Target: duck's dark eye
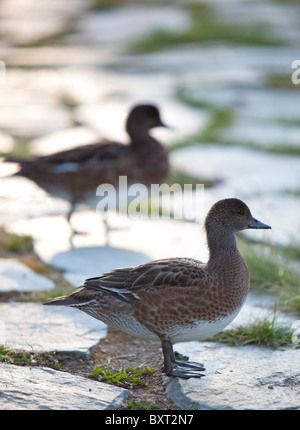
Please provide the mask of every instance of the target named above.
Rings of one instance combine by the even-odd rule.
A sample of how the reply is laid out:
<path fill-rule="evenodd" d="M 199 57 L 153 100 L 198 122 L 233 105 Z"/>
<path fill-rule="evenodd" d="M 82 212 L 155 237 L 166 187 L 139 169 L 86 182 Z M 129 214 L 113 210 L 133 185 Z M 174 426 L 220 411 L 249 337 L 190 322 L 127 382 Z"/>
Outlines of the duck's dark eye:
<path fill-rule="evenodd" d="M 237 214 L 241 214 L 241 210 L 239 209 L 237 209 L 236 212 Z"/>

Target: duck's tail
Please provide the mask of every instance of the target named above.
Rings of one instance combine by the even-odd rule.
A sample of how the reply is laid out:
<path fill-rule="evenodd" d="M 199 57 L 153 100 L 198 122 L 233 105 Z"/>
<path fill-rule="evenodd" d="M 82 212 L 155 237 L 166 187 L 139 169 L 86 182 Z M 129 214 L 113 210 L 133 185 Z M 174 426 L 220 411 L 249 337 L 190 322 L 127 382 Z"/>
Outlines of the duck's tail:
<path fill-rule="evenodd" d="M 46 301 L 41 304 L 46 305 L 62 306 L 69 306 L 73 304 L 74 304 L 74 299 L 70 298 L 70 297 L 66 295 L 64 296 L 63 296 L 51 299 L 47 299 Z"/>
<path fill-rule="evenodd" d="M 47 299 L 43 304 L 43 305 L 50 306 L 54 305 L 55 306 L 74 306 L 79 305 L 80 301 L 77 296 L 79 291 L 83 288 L 78 288 L 73 292 L 67 295 L 62 296 L 54 298 Z"/>

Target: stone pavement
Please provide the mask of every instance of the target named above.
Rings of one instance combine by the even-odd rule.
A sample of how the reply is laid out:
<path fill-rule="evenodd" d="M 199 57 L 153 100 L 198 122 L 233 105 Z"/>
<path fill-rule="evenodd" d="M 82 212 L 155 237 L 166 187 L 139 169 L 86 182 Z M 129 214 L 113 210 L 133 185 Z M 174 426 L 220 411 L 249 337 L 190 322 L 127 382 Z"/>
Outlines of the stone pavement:
<path fill-rule="evenodd" d="M 271 233 L 255 232 L 255 240 L 267 240 L 274 245 L 289 245 L 297 242 L 300 232 L 299 165 L 299 94 L 291 89 L 273 88 L 266 84 L 271 73 L 290 75 L 292 62 L 298 57 L 299 25 L 295 18 L 299 12 L 297 5 L 285 6 L 276 2 L 225 2 L 211 2 L 222 20 L 250 23 L 259 21 L 272 25 L 273 35 L 278 35 L 288 44 L 279 46 L 245 46 L 220 42 L 175 47 L 167 51 L 136 55 L 127 52 L 129 42 L 157 28 L 179 29 L 188 25 L 191 18 L 179 1 L 176 6 L 124 7 L 95 11 L 86 0 L 47 0 L 38 5 L 32 0 L 2 0 L 0 58 L 7 65 L 6 82 L 1 88 L 0 113 L 0 151 L 7 152 L 24 141 L 33 153 L 42 154 L 91 142 L 100 137 L 124 140 L 124 112 L 133 103 L 151 100 L 159 105 L 164 119 L 174 130 L 155 130 L 154 135 L 167 145 L 190 136 L 204 129 L 210 121 L 210 114 L 204 109 L 196 109 L 180 101 L 176 95 L 179 88 L 196 102 L 234 111 L 234 121 L 222 131 L 220 141 L 196 143 L 171 152 L 171 165 L 202 178 L 220 181 L 213 187 L 205 190 L 205 197 L 197 223 L 169 220 L 135 220 L 113 215 L 109 217 L 112 227 L 107 242 L 100 214 L 84 206 L 74 217 L 75 227 L 88 233 L 74 238 L 71 246 L 69 229 L 64 217 L 69 205 L 64 201 L 52 198 L 26 179 L 6 177 L 15 166 L 0 163 L 0 222 L 8 231 L 33 235 L 35 251 L 44 262 L 62 270 L 67 281 L 77 287 L 87 278 L 117 267 L 139 264 L 156 258 L 184 256 L 207 260 L 207 249 L 201 224 L 208 209 L 219 198 L 235 196 L 246 200 L 255 216 L 273 227 Z M 191 342 L 176 345 L 176 350 L 206 365 L 206 378 L 185 381 L 165 378 L 166 394 L 181 408 L 204 409 L 300 409 L 299 350 L 292 347 L 274 351 L 254 346 L 232 347 L 210 342 Z M 27 351 L 66 352 L 87 357 L 106 334 L 106 326 L 75 309 L 45 308 L 40 304 L 11 301 L 0 304 L 0 344 Z M 116 409 L 125 402 L 130 391 L 50 369 L 34 367 L 21 367 L 0 363 L 0 409 Z M 15 259 L 0 259 L 0 295 L 53 289 L 53 282 L 31 270 Z M 251 294 L 234 324 L 245 323 L 269 315 L 274 300 Z M 289 327 L 298 317 L 281 315 L 280 319 Z M 284 150 L 284 145 L 288 145 L 290 153 Z M 219 145 L 228 142 L 236 145 Z"/>
<path fill-rule="evenodd" d="M 0 293 L 17 292 L 37 291 L 50 290 L 55 288 L 55 284 L 48 279 L 36 273 L 30 269 L 24 264 L 15 259 L 10 258 L 0 259 Z"/>
<path fill-rule="evenodd" d="M 178 379 L 166 380 L 166 391 L 175 404 L 184 409 L 215 410 L 273 410 L 300 409 L 300 386 L 299 349 L 291 347 L 274 350 L 254 345 L 236 346 L 234 347 L 215 342 L 191 342 L 177 344 L 175 347 L 178 352 L 189 357 L 191 361 L 204 363 L 205 371 L 205 376 L 199 380 L 182 380 Z M 269 297 L 254 295 L 250 293 L 243 308 L 236 318 L 226 329 L 229 329 L 255 321 L 270 317 L 268 309 L 272 302 Z M 277 323 L 290 328 L 295 318 L 278 313 Z"/>
<path fill-rule="evenodd" d="M 0 410 L 82 410 L 97 409 L 95 410 L 115 409 L 120 408 L 130 393 L 128 390 L 66 373 L 47 368 L 35 367 L 23 367 L 0 363 Z"/>
<path fill-rule="evenodd" d="M 107 332 L 106 326 L 102 322 L 92 319 L 82 312 L 67 308 L 46 308 L 39 303 L 15 303 L 1 303 L 1 318 L 5 325 L 5 345 L 11 349 L 38 352 L 50 352 L 55 351 L 89 358 L 90 351 L 98 345 L 101 339 L 105 337 Z"/>
<path fill-rule="evenodd" d="M 177 380 L 165 378 L 167 394 L 179 408 L 220 409 L 280 409 L 300 407 L 299 386 L 299 350 L 292 347 L 274 351 L 254 346 L 232 347 L 217 343 L 207 342 L 190 342 L 175 345 L 175 349 L 182 354 L 189 356 L 191 360 L 205 362 L 206 376 L 200 380 Z M 5 344 L 8 348 L 39 352 L 49 352 L 53 351 L 88 356 L 106 334 L 106 326 L 100 322 L 77 310 L 65 308 L 45 307 L 37 303 L 0 303 L 0 313 L 5 333 Z M 47 375 L 46 382 L 49 386 L 50 396 L 47 403 L 43 398 L 38 402 L 32 393 L 32 404 L 28 400 L 28 392 L 19 386 L 19 377 L 10 376 L 14 388 L 11 392 L 19 392 L 17 404 L 8 400 L 14 397 L 5 387 L 7 382 L 7 370 L 12 376 L 15 366 L 6 366 L 0 377 L 0 392 L 4 395 L 7 408 L 61 408 L 56 392 L 61 390 L 61 386 L 56 385 L 59 380 L 59 372 L 47 369 L 37 370 L 31 369 L 34 380 L 38 386 L 37 398 L 39 398 L 40 383 L 42 392 L 43 375 Z M 92 409 L 118 407 L 120 399 L 126 399 L 126 390 L 117 389 L 111 392 L 109 386 L 101 384 L 102 388 L 88 393 L 86 401 L 79 405 L 75 393 L 64 406 L 71 409 L 83 408 Z M 270 308 L 274 301 L 268 297 L 250 294 L 241 312 L 231 326 L 246 324 L 266 317 L 271 314 Z M 97 268 L 96 260 L 90 261 L 90 253 L 86 253 L 87 249 L 78 247 L 71 251 L 68 258 L 59 260 L 61 265 L 65 264 L 66 274 L 70 281 L 85 276 L 84 272 L 71 271 L 71 261 L 78 268 L 78 261 L 90 274 L 94 275 L 91 265 Z M 188 224 L 190 231 L 182 224 L 171 223 L 165 231 L 165 236 L 175 237 L 186 234 L 195 235 L 194 224 Z M 122 231 L 133 248 L 138 244 L 143 252 L 139 238 L 141 233 L 137 227 L 138 222 L 132 221 L 132 228 Z M 112 247 L 107 253 L 103 247 L 105 259 L 104 266 L 99 257 L 99 274 L 104 268 L 115 267 L 115 253 Z M 295 317 L 278 314 L 277 322 L 290 327 Z M 80 390 L 90 387 L 89 381 L 82 385 L 82 378 L 70 377 L 75 387 L 78 382 Z M 140 261 L 143 254 L 138 252 L 131 254 L 128 250 L 127 263 L 131 259 L 132 263 Z M 28 378 L 28 368 L 16 368 L 17 375 L 24 370 L 24 379 Z M 148 251 L 149 259 L 153 256 L 147 242 L 142 245 Z M 108 400 L 107 388 L 110 396 L 115 396 L 114 400 Z M 153 226 L 148 233 L 153 234 L 156 227 Z M 196 249 L 190 249 L 189 255 L 196 253 Z M 120 254 L 119 264 L 122 260 L 122 254 Z M 14 273 L 9 273 L 13 280 Z M 62 372 L 62 379 L 67 377 Z M 22 397 L 27 399 L 23 404 Z M 124 249 L 123 262 L 126 254 Z"/>
<path fill-rule="evenodd" d="M 255 346 L 230 347 L 216 343 L 199 342 L 192 345 L 177 345 L 176 350 L 190 357 L 191 361 L 204 362 L 206 367 L 205 376 L 199 380 L 189 380 L 185 381 L 175 378 L 166 382 L 167 393 L 174 402 L 183 409 L 215 410 L 271 410 L 300 409 L 300 385 L 299 362 L 299 349 L 269 351 L 271 350 Z"/>

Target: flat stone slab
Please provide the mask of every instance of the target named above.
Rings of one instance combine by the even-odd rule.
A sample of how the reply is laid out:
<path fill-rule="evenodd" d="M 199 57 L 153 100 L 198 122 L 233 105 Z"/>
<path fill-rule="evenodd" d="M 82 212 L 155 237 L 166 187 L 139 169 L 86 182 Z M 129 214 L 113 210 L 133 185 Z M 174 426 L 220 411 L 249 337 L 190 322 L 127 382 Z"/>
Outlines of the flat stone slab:
<path fill-rule="evenodd" d="M 225 129 L 224 136 L 227 141 L 239 144 L 244 144 L 255 143 L 264 148 L 286 145 L 292 146 L 296 148 L 299 147 L 300 137 L 300 127 L 295 125 L 278 124 L 265 121 L 242 118 L 234 120 L 234 123 Z"/>
<path fill-rule="evenodd" d="M 67 201 L 57 198 L 53 198 L 37 185 L 33 182 L 26 178 L 20 177 L 13 177 L 7 176 L 15 173 L 14 163 L 3 163 L 0 161 L 0 222 L 2 226 L 6 222 L 11 222 L 15 219 L 19 219 L 21 213 L 23 218 L 24 217 L 40 216 L 46 213 L 51 214 L 66 213 L 69 209 L 69 204 Z"/>
<path fill-rule="evenodd" d="M 185 90 L 189 87 L 189 94 L 202 100 L 228 106 L 233 106 L 240 101 L 246 103 L 244 92 L 237 86 L 241 83 L 251 84 L 260 82 L 265 73 L 291 73 L 290 66 L 295 59 L 295 48 L 291 46 L 272 46 L 272 47 L 234 44 L 229 45 L 225 44 L 208 45 L 204 44 L 187 47 L 178 45 L 170 50 L 131 56 L 131 62 L 125 57 L 128 66 L 133 67 L 151 72 L 166 72 L 179 73 L 183 76 L 186 72 Z M 218 87 L 206 86 L 206 81 L 223 85 L 226 81 L 232 90 L 232 95 L 225 94 L 223 87 L 221 94 Z M 204 82 L 203 89 L 198 89 L 202 77 Z M 222 75 L 216 67 L 216 60 L 218 65 L 222 70 Z M 120 56 L 118 60 L 124 62 L 124 57 Z M 237 82 L 236 88 L 232 82 Z M 268 112 L 273 107 L 269 106 Z"/>
<path fill-rule="evenodd" d="M 71 128 L 57 131 L 54 132 L 36 139 L 31 142 L 30 147 L 34 154 L 39 155 L 46 155 L 57 152 L 71 149 L 77 146 L 98 142 L 96 141 L 99 140 L 99 136 L 92 130 L 86 127 L 81 127 L 79 126 Z"/>
<path fill-rule="evenodd" d="M 1 338 L 5 341 L 4 345 L 11 349 L 39 352 L 61 352 L 84 356 L 88 358 L 91 350 L 96 346 L 102 338 L 106 337 L 107 329 L 105 324 L 97 320 L 78 310 L 65 307 L 48 307 L 35 303 L 0 303 L 0 313 L 2 334 Z"/>
<path fill-rule="evenodd" d="M 17 366 L 0 363 L 0 396 L 1 400 L 0 405 L 1 410 L 76 410 L 109 410 L 119 408 L 125 400 L 130 394 L 128 390 L 66 373 L 47 368 Z"/>
<path fill-rule="evenodd" d="M 266 153 L 247 148 L 235 147 L 224 147 L 220 145 L 210 145 L 200 144 L 191 146 L 172 152 L 172 161 L 175 166 L 191 174 L 205 177 L 214 180 L 219 179 L 220 181 L 215 187 L 205 190 L 205 206 L 206 210 L 216 201 L 223 198 L 236 197 L 245 201 L 254 216 L 272 227 L 272 230 L 247 231 L 243 232 L 252 239 L 265 241 L 277 244 L 289 245 L 294 243 L 294 237 L 300 233 L 300 225 L 299 218 L 300 202 L 297 192 L 300 176 L 300 163 L 297 156 L 283 154 Z"/>
<path fill-rule="evenodd" d="M 150 7 L 138 5 L 128 5 L 124 7 L 113 8 L 101 11 L 89 13 L 85 14 L 79 23 L 80 40 L 87 44 L 98 44 L 105 43 L 122 42 L 145 35 L 152 31 L 159 29 L 170 30 L 185 26 L 189 23 L 189 19 L 185 11 L 180 8 L 160 5 L 159 7 Z"/>
<path fill-rule="evenodd" d="M 295 409 L 300 408 L 300 376 L 299 349 L 295 349 L 291 340 L 291 348 L 274 350 L 253 345 L 231 347 L 223 343 L 211 342 L 189 342 L 176 344 L 174 349 L 180 353 L 188 356 L 190 361 L 203 363 L 206 370 L 204 371 L 205 377 L 200 379 L 181 380 L 177 378 L 165 378 L 167 394 L 178 407 L 185 409 L 214 409 L 218 410 L 227 409 L 247 409 L 264 410 Z M 272 319 L 270 308 L 274 304 L 274 300 L 267 296 L 250 294 L 236 319 L 225 329 L 231 329 L 240 325 L 246 325 L 265 318 Z M 277 313 L 275 318 L 278 325 L 295 328 L 298 321 L 292 316 L 281 313 Z"/>
<path fill-rule="evenodd" d="M 300 114 L 300 109 L 298 101 L 298 92 L 289 90 L 275 89 L 266 87 L 262 88 L 253 88 L 241 87 L 239 93 L 236 88 L 231 84 L 225 85 L 220 84 L 208 89 L 204 87 L 200 88 L 191 88 L 186 93 L 192 94 L 194 99 L 208 102 L 218 106 L 236 108 L 240 117 L 259 120 L 290 119 L 298 119 Z M 289 64 L 292 64 L 292 60 Z"/>
<path fill-rule="evenodd" d="M 0 152 L 8 152 L 12 151 L 14 146 L 14 142 L 12 137 L 6 133 L 2 131 L 0 131 Z"/>
<path fill-rule="evenodd" d="M 20 292 L 26 292 L 37 291 L 50 290 L 55 288 L 54 282 L 43 276 L 36 273 L 24 264 L 15 259 L 5 259 L 1 258 L 0 261 L 0 292 L 3 293 L 11 292 L 15 291 Z"/>
<path fill-rule="evenodd" d="M 46 1 L 38 5 L 34 2 L 30 0 L 22 1 L 18 0 L 8 1 L 4 0 L 3 9 L 5 12 L 3 15 L 2 27 L 5 35 L 3 38 L 17 44 L 28 44 L 33 43 L 45 38 L 52 37 L 64 30 L 68 27 L 69 22 L 84 12 L 87 6 L 83 0 L 76 0 L 71 3 L 73 7 L 70 7 L 70 1 Z"/>
<path fill-rule="evenodd" d="M 46 104 L 38 103 L 34 104 L 29 102 L 27 105 L 25 100 L 15 101 L 16 104 L 6 105 L 4 100 L 1 100 L 0 109 L 1 118 L 0 119 L 0 127 L 15 136 L 25 136 L 29 138 L 42 136 L 46 133 L 50 133 L 60 129 L 69 128 L 72 124 L 69 114 L 66 108 L 57 103 L 50 103 Z M 30 93 L 27 98 L 30 100 Z"/>
<path fill-rule="evenodd" d="M 181 380 L 177 378 L 166 380 L 167 394 L 177 406 L 186 409 L 190 408 L 204 410 L 214 409 L 219 410 L 229 409 L 238 410 L 269 410 L 300 409 L 300 378 L 299 349 L 288 349 L 275 351 L 255 346 L 230 347 L 220 343 L 198 342 L 191 342 L 186 344 L 178 344 L 175 349 L 182 354 L 188 355 L 191 361 L 197 361 L 203 363 L 206 368 L 205 377 L 199 379 Z"/>
<path fill-rule="evenodd" d="M 237 194 L 245 196 L 252 196 L 258 194 L 257 189 L 260 194 L 274 192 L 276 193 L 297 190 L 300 179 L 299 159 L 293 155 L 268 153 L 247 148 L 205 144 L 201 144 L 189 146 L 172 153 L 172 162 L 174 166 L 195 176 L 199 176 L 213 180 L 219 179 L 224 181 L 218 187 L 224 194 L 230 191 L 232 195 Z"/>

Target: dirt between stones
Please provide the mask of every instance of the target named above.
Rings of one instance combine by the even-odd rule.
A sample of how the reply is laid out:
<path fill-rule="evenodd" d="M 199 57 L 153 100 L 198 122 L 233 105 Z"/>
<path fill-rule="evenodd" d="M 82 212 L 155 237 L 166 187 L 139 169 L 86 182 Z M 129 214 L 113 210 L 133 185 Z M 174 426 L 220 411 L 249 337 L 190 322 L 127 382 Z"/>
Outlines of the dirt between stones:
<path fill-rule="evenodd" d="M 161 409 L 166 410 L 177 410 L 179 409 L 166 395 L 163 379 L 162 366 L 162 356 L 160 342 L 145 340 L 127 335 L 113 328 L 109 327 L 107 337 L 103 339 L 91 354 L 89 360 L 81 359 L 83 360 L 64 360 L 63 364 L 67 371 L 87 378 L 93 370 L 99 366 L 105 366 L 109 369 L 134 368 L 138 368 L 142 369 L 147 368 L 153 372 L 143 377 L 143 381 L 148 385 L 145 387 L 139 387 L 128 388 L 132 395 L 126 400 L 126 404 L 120 409 L 130 409 L 127 405 L 134 401 L 143 402 L 149 402 L 156 405 Z"/>

